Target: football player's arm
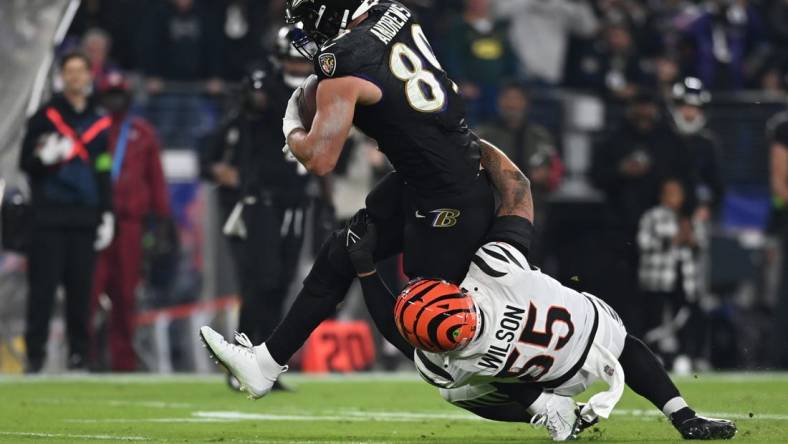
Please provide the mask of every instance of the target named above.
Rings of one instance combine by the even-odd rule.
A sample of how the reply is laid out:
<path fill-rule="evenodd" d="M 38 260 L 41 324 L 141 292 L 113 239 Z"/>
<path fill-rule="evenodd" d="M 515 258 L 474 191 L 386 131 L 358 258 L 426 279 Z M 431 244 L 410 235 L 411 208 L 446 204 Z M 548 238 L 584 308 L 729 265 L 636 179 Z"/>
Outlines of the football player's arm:
<path fill-rule="evenodd" d="M 316 94 L 316 112 L 309 132 L 299 127 L 288 134 L 287 142 L 293 155 L 312 173 L 319 176 L 324 176 L 332 172 L 335 167 L 353 124 L 356 104 L 375 104 L 381 99 L 382 93 L 378 87 L 363 79 L 348 76 L 334 79 L 327 79 L 320 82 Z"/>
<path fill-rule="evenodd" d="M 491 180 L 501 197 L 501 204 L 495 222 L 485 238 L 485 243 L 494 242 L 503 242 L 517 248 L 527 259 L 534 234 L 533 220 L 534 216 L 533 203 L 530 186 L 530 182 L 518 167 L 499 149 L 485 140 L 481 140 L 481 161 Z"/>
<path fill-rule="evenodd" d="M 498 216 L 516 216 L 526 219 L 532 224 L 534 217 L 533 201 L 530 186 L 530 181 L 518 167 L 499 149 L 486 140 L 481 140 L 481 165 L 487 172 L 494 186 L 499 192 L 501 199 L 501 205 L 498 211 Z"/>

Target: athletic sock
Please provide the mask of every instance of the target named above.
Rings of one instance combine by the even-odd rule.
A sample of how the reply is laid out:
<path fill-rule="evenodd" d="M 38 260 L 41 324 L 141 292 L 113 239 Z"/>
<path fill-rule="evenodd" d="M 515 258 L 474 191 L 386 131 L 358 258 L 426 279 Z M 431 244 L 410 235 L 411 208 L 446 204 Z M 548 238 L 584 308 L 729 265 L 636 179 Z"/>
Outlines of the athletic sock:
<path fill-rule="evenodd" d="M 339 301 L 333 298 L 315 295 L 304 286 L 285 317 L 265 343 L 271 356 L 279 365 L 284 366 L 301 346 L 305 343 L 311 333 L 324 320 L 330 317 L 335 311 Z"/>
<path fill-rule="evenodd" d="M 404 356 L 411 360 L 414 360 L 414 349 L 400 334 L 394 322 L 394 315 L 395 297 L 391 292 L 377 273 L 359 279 L 367 309 L 381 334 L 389 342 L 402 352 Z"/>
<path fill-rule="evenodd" d="M 277 363 L 275 359 L 271 355 L 266 344 L 264 343 L 255 347 L 254 346 L 255 357 L 259 367 L 264 376 L 272 381 L 276 381 L 276 380 L 280 374 L 287 370 L 287 366 L 283 366 Z"/>
<path fill-rule="evenodd" d="M 676 413 L 684 409 L 689 407 L 686 401 L 682 397 L 678 396 L 670 400 L 663 406 L 662 411 L 665 416 L 669 418 Z"/>
<path fill-rule="evenodd" d="M 679 391 L 659 361 L 643 342 L 629 334 L 626 339 L 625 346 L 619 360 L 624 371 L 626 384 L 636 393 L 645 398 L 661 410 L 672 402 L 671 406 L 677 406 L 676 411 L 687 404 L 680 405 L 672 401 L 676 398 L 682 399 Z"/>

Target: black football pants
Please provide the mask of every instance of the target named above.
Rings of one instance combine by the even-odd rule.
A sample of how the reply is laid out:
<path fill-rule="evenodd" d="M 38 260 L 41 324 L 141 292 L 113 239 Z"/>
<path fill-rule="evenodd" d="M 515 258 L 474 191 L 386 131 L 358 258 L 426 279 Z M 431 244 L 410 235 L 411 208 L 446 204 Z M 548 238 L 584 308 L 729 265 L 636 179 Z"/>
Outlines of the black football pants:
<path fill-rule="evenodd" d="M 26 329 L 25 336 L 29 371 L 39 371 L 45 358 L 45 348 L 49 334 L 49 326 L 54 304 L 57 287 L 62 283 L 65 290 L 65 316 L 69 351 L 69 355 L 78 355 L 83 359 L 87 357 L 88 339 L 89 304 L 92 287 L 96 254 L 94 250 L 95 227 L 74 228 L 70 227 L 34 228 L 28 253 L 28 268 L 29 296 L 27 302 Z"/>
<path fill-rule="evenodd" d="M 440 278 L 459 283 L 465 278 L 473 254 L 480 246 L 494 219 L 495 205 L 493 189 L 486 174 L 481 174 L 472 185 L 462 192 L 440 197 L 421 197 L 407 186 L 397 173 L 391 173 L 382 180 L 369 195 L 366 202 L 367 210 L 378 227 L 379 236 L 375 259 L 379 261 L 404 252 L 404 271 L 410 278 L 425 277 Z M 278 363 L 285 364 L 319 324 L 334 313 L 338 304 L 343 300 L 356 274 L 345 248 L 346 230 L 341 230 L 332 234 L 321 249 L 299 295 L 283 321 L 266 342 L 270 353 Z M 387 340 L 399 348 L 408 358 L 412 359 L 412 349 L 399 335 L 394 324 L 394 299 L 390 297 L 365 298 L 368 308 L 378 328 Z"/>

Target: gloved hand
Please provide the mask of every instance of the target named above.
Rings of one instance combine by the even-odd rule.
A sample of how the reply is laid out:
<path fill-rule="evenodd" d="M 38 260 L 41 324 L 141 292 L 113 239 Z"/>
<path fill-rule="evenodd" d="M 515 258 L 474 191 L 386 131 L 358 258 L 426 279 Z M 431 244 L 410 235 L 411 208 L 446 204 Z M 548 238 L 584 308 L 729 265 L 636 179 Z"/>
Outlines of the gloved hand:
<path fill-rule="evenodd" d="M 352 263 L 358 275 L 365 275 L 375 272 L 375 264 L 373 253 L 377 244 L 377 229 L 366 210 L 362 209 L 350 220 L 345 231 L 346 233 L 346 246 Z"/>
<path fill-rule="evenodd" d="M 303 88 L 299 87 L 293 93 L 289 101 L 283 120 L 283 131 L 286 141 L 289 135 L 296 129 L 304 129 L 305 127 L 301 120 L 299 106 L 299 99 L 303 92 Z"/>
<path fill-rule="evenodd" d="M 114 237 L 115 229 L 115 222 L 114 215 L 109 212 L 102 213 L 102 221 L 97 229 L 96 238 L 94 242 L 94 250 L 99 251 L 106 249 L 111 244 Z"/>
<path fill-rule="evenodd" d="M 36 154 L 44 165 L 48 166 L 57 164 L 66 160 L 72 151 L 73 143 L 71 140 L 58 134 L 53 133 L 48 136 L 47 137 L 43 145 L 37 150 Z"/>

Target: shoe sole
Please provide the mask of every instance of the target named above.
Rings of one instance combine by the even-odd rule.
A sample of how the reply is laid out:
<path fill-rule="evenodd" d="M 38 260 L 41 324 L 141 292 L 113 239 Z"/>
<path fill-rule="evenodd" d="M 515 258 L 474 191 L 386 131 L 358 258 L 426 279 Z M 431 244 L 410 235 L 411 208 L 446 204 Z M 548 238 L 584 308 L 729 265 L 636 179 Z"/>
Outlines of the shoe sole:
<path fill-rule="evenodd" d="M 731 424 L 731 426 L 721 430 L 714 431 L 702 436 L 682 436 L 686 440 L 729 440 L 734 438 L 738 430 L 735 425 L 736 424 Z"/>
<path fill-rule="evenodd" d="M 226 364 L 219 358 L 210 345 L 204 336 L 202 331 L 200 331 L 199 335 L 204 348 L 208 351 L 210 357 L 216 365 L 218 365 L 227 373 L 238 379 Z M 249 399 L 254 400 L 261 398 L 261 396 L 257 396 L 252 393 L 241 383 L 240 387 L 240 391 L 247 393 Z M 242 381 L 238 380 L 239 384 Z"/>

